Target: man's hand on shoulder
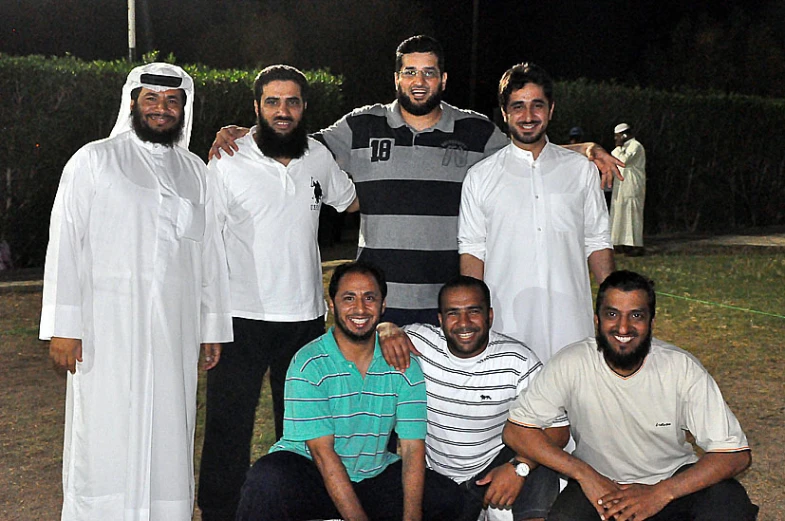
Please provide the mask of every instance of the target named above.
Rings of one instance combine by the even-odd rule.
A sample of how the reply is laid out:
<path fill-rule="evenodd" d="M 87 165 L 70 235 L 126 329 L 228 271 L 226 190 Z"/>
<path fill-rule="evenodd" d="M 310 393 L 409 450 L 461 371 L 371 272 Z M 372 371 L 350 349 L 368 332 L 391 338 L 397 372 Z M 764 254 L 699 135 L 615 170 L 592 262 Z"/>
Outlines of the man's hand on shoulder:
<path fill-rule="evenodd" d="M 226 152 L 229 156 L 233 156 L 234 152 L 240 149 L 234 141 L 246 135 L 251 129 L 234 125 L 229 125 L 221 128 L 216 134 L 216 137 L 209 151 L 208 157 L 208 161 L 215 157 L 220 159 L 222 150 Z"/>
<path fill-rule="evenodd" d="M 618 490 L 613 491 L 600 498 L 601 504 L 604 510 L 604 519 L 615 519 L 615 521 L 638 521 L 650 518 L 662 510 L 673 498 L 669 496 L 665 487 L 659 485 L 629 484 L 620 486 Z"/>
<path fill-rule="evenodd" d="M 625 179 L 618 168 L 625 167 L 624 163 L 613 156 L 600 145 L 595 143 L 588 143 L 586 147 L 586 157 L 597 166 L 602 176 L 601 186 L 604 188 L 611 188 L 613 185 L 613 178 L 615 177 L 622 181 Z"/>
<path fill-rule="evenodd" d="M 513 465 L 505 463 L 491 470 L 481 479 L 476 481 L 477 486 L 489 485 L 485 492 L 483 504 L 485 509 L 489 506 L 500 509 L 510 508 L 518 496 L 525 482 L 525 478 L 518 476 Z"/>
<path fill-rule="evenodd" d="M 409 368 L 411 354 L 421 355 L 408 336 L 403 330 L 393 323 L 389 322 L 382 322 L 377 327 L 377 331 L 381 350 L 386 362 L 397 370 L 402 372 Z"/>
<path fill-rule="evenodd" d="M 52 337 L 50 343 L 50 357 L 56 371 L 70 371 L 73 375 L 76 371 L 76 362 L 82 362 L 82 344 L 81 339 L 77 339 L 60 337 Z"/>

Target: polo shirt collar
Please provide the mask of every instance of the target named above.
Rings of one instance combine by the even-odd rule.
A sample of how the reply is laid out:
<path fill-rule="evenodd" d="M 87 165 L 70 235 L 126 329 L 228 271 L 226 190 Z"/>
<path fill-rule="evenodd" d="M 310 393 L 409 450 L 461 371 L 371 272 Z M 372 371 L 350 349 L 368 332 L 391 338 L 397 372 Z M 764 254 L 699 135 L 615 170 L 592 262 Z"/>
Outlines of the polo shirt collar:
<path fill-rule="evenodd" d="M 332 355 L 340 356 L 344 360 L 348 362 L 337 345 L 334 335 L 335 326 L 332 326 L 325 336 L 325 342 L 326 350 Z M 375 343 L 374 348 L 373 361 L 383 357 L 379 342 L 378 333 L 375 336 Z"/>

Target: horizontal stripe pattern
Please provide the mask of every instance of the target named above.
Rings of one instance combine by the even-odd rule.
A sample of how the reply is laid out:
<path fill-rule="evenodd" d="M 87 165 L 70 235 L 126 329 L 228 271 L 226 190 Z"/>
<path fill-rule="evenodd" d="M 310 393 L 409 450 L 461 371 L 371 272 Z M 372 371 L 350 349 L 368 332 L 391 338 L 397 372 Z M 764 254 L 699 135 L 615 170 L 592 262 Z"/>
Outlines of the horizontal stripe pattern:
<path fill-rule="evenodd" d="M 426 440 L 426 453 L 428 465 L 435 470 L 459 482 L 466 481 L 479 473 L 496 457 L 503 446 L 501 435 L 508 416 L 508 410 L 520 391 L 528 386 L 528 381 L 541 367 L 539 360 L 525 345 L 507 336 L 491 331 L 488 346 L 482 354 L 470 359 L 459 359 L 450 354 L 442 330 L 432 325 L 414 325 L 404 328 L 421 354 L 418 359 L 426 380 L 428 432 Z"/>
<path fill-rule="evenodd" d="M 424 378 L 415 363 L 404 373 L 396 371 L 384 361 L 377 343 L 371 363 L 364 377 L 360 374 L 355 365 L 345 359 L 337 346 L 331 329 L 328 333 L 304 347 L 295 356 L 288 369 L 285 391 L 284 436 L 270 451 L 288 450 L 311 458 L 306 441 L 330 435 L 334 437 L 334 449 L 346 467 L 350 479 L 356 481 L 377 475 L 399 457 L 388 452 L 386 448 L 391 430 L 395 428 L 402 439 L 423 439 L 425 435 L 426 398 Z"/>

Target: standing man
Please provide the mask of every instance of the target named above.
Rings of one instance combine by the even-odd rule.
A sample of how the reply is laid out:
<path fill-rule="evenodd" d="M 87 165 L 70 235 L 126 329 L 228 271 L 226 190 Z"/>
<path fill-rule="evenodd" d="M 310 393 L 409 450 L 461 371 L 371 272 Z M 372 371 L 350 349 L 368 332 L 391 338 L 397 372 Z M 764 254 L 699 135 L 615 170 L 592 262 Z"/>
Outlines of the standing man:
<path fill-rule="evenodd" d="M 84 145 L 65 166 L 52 212 L 45 271 L 40 339 L 50 340 L 50 354 L 56 366 L 68 370 L 63 468 L 63 521 L 98 521 L 127 519 L 159 521 L 184 521 L 192 519 L 194 490 L 193 453 L 199 344 L 205 349 L 205 369 L 215 367 L 221 353 L 219 342 L 232 341 L 227 272 L 202 161 L 187 150 L 192 121 L 193 81 L 180 67 L 155 62 L 132 70 L 124 87 L 119 116 L 110 138 Z"/>
<path fill-rule="evenodd" d="M 357 261 L 336 267 L 329 285 L 330 309 L 335 318 L 335 327 L 300 350 L 294 357 L 287 373 L 285 431 L 282 439 L 254 464 L 244 485 L 237 521 L 293 521 L 319 519 L 417 521 L 421 519 L 454 520 L 459 506 L 453 497 L 423 492 L 425 484 L 425 386 L 422 373 L 416 363 L 403 372 L 395 371 L 382 357 L 375 329 L 384 310 L 387 287 L 382 273 L 372 265 Z M 393 426 L 400 436 L 401 457 L 385 450 Z"/>
<path fill-rule="evenodd" d="M 562 347 L 592 332 L 590 270 L 597 282 L 601 282 L 614 268 L 606 205 L 597 178 L 597 168 L 584 157 L 549 142 L 546 131 L 554 110 L 553 81 L 541 67 L 528 63 L 514 66 L 503 74 L 499 87 L 499 101 L 513 143 L 471 168 L 463 185 L 458 238 L 462 273 L 486 281 L 491 290 L 497 329 L 524 342 L 545 362 Z"/>
<path fill-rule="evenodd" d="M 437 40 L 421 34 L 403 41 L 396 50 L 395 71 L 396 101 L 389 104 L 376 104 L 355 110 L 314 136 L 329 147 L 340 166 L 352 176 L 362 203 L 358 258 L 375 263 L 385 271 L 391 288 L 384 320 L 403 325 L 415 322 L 437 324 L 437 294 L 441 285 L 459 273 L 458 245 L 456 239 L 461 184 L 470 166 L 509 144 L 509 139 L 487 118 L 474 112 L 460 109 L 441 101 L 447 82 L 443 49 Z M 611 172 L 616 171 L 616 162 L 607 152 L 591 143 L 573 146 L 589 156 L 597 159 L 610 179 Z M 211 150 L 212 155 L 222 148 L 230 154 L 238 147 L 232 143 L 233 136 L 241 135 L 246 130 L 231 126 L 220 131 Z"/>
<path fill-rule="evenodd" d="M 462 499 L 465 508 L 456 521 L 476 521 L 482 509 L 487 506 L 511 510 L 513 521 L 544 519 L 559 490 L 558 475 L 549 469 L 515 457 L 515 453 L 503 444 L 502 433 L 510 406 L 518 395 L 525 391 L 542 366 L 536 355 L 519 341 L 492 330 L 493 314 L 489 289 L 483 281 L 468 276 L 458 276 L 445 284 L 438 293 L 440 329 L 430 324 L 412 324 L 399 329 L 389 324 L 379 325 L 381 345 L 387 359 L 400 369 L 409 366 L 409 353 L 413 352 L 426 379 L 428 430 L 426 440 L 426 461 L 429 468 L 452 480 L 442 481 L 438 494 Z M 565 417 L 560 424 L 545 430 L 558 446 L 563 446 L 570 438 Z"/>
<path fill-rule="evenodd" d="M 745 434 L 724 400 L 717 384 L 695 357 L 677 347 L 652 338 L 656 299 L 652 282 L 633 272 L 619 271 L 609 275 L 600 286 L 596 301 L 596 340 L 590 337 L 564 348 L 545 367 L 527 391 L 513 404 L 503 440 L 518 453 L 567 476 L 571 480 L 553 505 L 548 520 L 558 521 L 641 520 L 754 521 L 758 508 L 751 503 L 743 486 L 732 478 L 751 465 L 750 451 Z M 578 446 L 571 455 L 552 443 L 542 430 L 568 413 L 570 428 Z M 688 431 L 705 453 L 698 457 L 687 437 Z"/>
<path fill-rule="evenodd" d="M 307 106 L 308 84 L 304 74 L 290 65 L 273 65 L 262 70 L 256 78 L 254 87 L 257 124 L 248 135 L 239 140 L 242 148 L 236 155 L 210 161 L 210 181 L 215 187 L 217 221 L 222 233 L 228 262 L 235 341 L 224 349 L 222 364 L 208 374 L 204 449 L 202 455 L 198 501 L 205 521 L 233 521 L 242 485 L 248 470 L 255 415 L 264 374 L 269 369 L 277 440 L 283 435 L 284 385 L 287 369 L 295 351 L 324 333 L 325 306 L 320 254 L 317 240 L 320 208 L 326 203 L 341 211 L 356 211 L 359 206 L 353 185 L 322 144 L 307 136 L 304 121 Z"/>
<path fill-rule="evenodd" d="M 629 124 L 621 123 L 614 128 L 614 140 L 617 147 L 612 151 L 613 156 L 625 162 L 626 166 L 621 169 L 624 176 L 624 181 L 615 178 L 611 203 L 611 229 L 612 243 L 617 250 L 630 256 L 639 256 L 644 254 L 643 231 L 644 207 L 646 187 L 646 177 L 645 168 L 646 160 L 644 147 L 634 136 Z"/>

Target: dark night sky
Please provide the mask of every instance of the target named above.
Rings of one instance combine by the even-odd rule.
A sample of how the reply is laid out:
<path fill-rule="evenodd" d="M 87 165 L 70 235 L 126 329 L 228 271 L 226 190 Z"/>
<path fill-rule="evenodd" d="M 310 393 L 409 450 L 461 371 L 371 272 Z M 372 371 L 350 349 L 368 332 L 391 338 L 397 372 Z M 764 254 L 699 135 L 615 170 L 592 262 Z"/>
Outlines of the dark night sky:
<path fill-rule="evenodd" d="M 244 54 L 243 45 L 233 47 L 233 31 L 221 32 L 223 42 L 206 32 L 217 23 L 237 15 L 225 6 L 231 4 L 241 9 L 260 5 L 259 0 L 148 0 L 152 31 L 139 20 L 138 37 L 142 49 L 147 35 L 163 53 L 173 52 L 181 63 L 205 62 L 209 65 L 228 67 L 244 60 L 249 68 L 263 66 L 255 60 L 289 62 L 304 69 L 320 64 L 346 76 L 355 86 L 346 90 L 352 102 L 386 101 L 392 97 L 393 50 L 402 37 L 427 30 L 443 42 L 447 52 L 448 90 L 446 99 L 460 106 L 469 106 L 472 0 L 312 0 L 260 2 L 280 17 L 269 22 L 274 29 L 290 24 L 289 43 L 269 35 L 262 48 L 271 49 L 269 55 L 255 59 Z M 480 0 L 477 109 L 487 113 L 494 104 L 494 91 L 502 71 L 519 61 L 535 61 L 559 79 L 587 78 L 637 83 L 641 60 L 648 46 L 667 44 L 676 25 L 684 15 L 702 10 L 720 18 L 729 16 L 735 3 L 717 0 L 638 2 L 619 0 L 517 0 Z M 62 55 L 66 51 L 89 60 L 126 57 L 126 0 L 0 0 L 0 18 L 3 28 L 0 51 L 15 54 L 37 53 Z M 752 12 L 760 1 L 745 4 Z M 204 50 L 205 41 L 210 44 L 212 55 Z"/>

